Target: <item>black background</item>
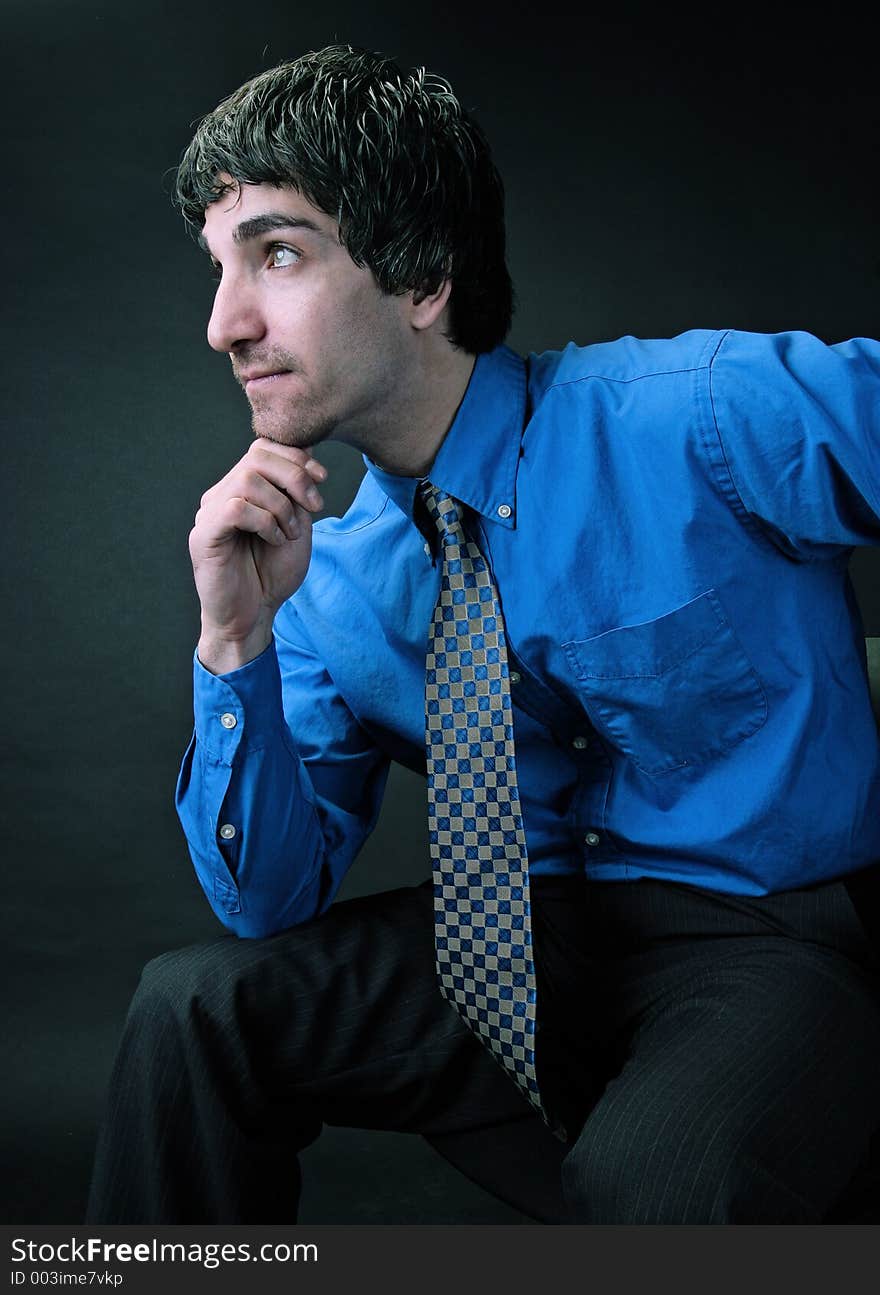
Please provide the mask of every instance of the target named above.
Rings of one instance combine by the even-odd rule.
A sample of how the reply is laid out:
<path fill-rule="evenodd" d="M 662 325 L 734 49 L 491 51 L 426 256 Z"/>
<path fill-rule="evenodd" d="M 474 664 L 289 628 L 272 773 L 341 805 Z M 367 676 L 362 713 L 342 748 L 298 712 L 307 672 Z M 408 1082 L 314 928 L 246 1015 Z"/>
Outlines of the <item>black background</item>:
<path fill-rule="evenodd" d="M 765 11 L 619 7 L 615 16 L 567 13 L 562 5 L 448 3 L 432 11 L 403 3 L 161 3 L 157 0 L 6 0 L 3 9 L 3 418 L 4 801 L 5 989 L 3 1220 L 20 1224 L 80 1220 L 100 1104 L 125 1011 L 143 962 L 157 952 L 220 932 L 195 880 L 172 805 L 174 778 L 191 729 L 190 662 L 198 624 L 185 541 L 201 492 L 231 466 L 250 442 L 249 414 L 227 364 L 203 339 L 213 283 L 170 203 L 171 173 L 198 117 L 248 77 L 275 63 L 337 40 L 373 47 L 446 76 L 488 133 L 507 187 L 510 261 L 520 300 L 510 343 L 522 353 L 623 335 L 667 336 L 692 327 L 805 328 L 830 342 L 857 334 L 876 336 L 880 271 L 875 183 L 880 106 L 871 32 L 838 6 L 772 20 Z M 465 1182 L 415 1138 L 330 1130 L 308 1153 L 302 1222 L 517 1222 L 519 1217 Z M 404 773 L 394 775 L 380 825 L 345 886 L 346 896 L 423 877 L 423 785 Z M 359 457 L 345 447 L 325 445 L 328 512 L 343 512 L 363 471 Z M 851 564 L 868 634 L 880 634 L 880 559 L 870 550 Z"/>

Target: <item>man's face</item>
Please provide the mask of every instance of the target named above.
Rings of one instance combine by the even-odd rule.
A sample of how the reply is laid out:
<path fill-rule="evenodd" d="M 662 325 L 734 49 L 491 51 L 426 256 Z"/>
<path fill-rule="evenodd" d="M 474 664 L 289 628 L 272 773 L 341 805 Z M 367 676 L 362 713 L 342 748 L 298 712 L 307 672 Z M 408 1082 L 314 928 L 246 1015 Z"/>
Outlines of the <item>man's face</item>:
<path fill-rule="evenodd" d="M 382 410 L 411 366 L 405 297 L 389 296 L 381 292 L 370 270 L 357 267 L 338 240 L 337 222 L 308 203 L 297 191 L 268 184 L 237 186 L 206 209 L 203 239 L 221 275 L 208 330 L 209 345 L 231 355 L 233 369 L 251 404 L 254 434 L 292 446 L 311 446 L 332 435 L 360 446 L 382 422 Z"/>

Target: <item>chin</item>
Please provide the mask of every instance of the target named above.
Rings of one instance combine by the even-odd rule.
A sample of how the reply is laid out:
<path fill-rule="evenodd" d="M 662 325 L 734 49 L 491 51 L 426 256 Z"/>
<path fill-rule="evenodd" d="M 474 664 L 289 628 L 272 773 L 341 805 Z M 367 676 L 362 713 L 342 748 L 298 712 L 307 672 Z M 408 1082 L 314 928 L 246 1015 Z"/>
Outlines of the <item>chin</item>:
<path fill-rule="evenodd" d="M 305 449 L 320 443 L 332 434 L 333 426 L 322 424 L 303 424 L 284 419 L 255 415 L 252 421 L 252 427 L 254 435 L 274 442 L 292 447 Z"/>

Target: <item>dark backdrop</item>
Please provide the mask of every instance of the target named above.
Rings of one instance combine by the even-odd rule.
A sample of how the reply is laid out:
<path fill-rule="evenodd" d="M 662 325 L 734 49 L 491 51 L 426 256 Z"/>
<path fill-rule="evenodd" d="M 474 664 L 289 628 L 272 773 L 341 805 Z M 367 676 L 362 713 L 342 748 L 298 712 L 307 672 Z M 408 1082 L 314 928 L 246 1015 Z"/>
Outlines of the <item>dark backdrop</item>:
<path fill-rule="evenodd" d="M 434 15 L 405 3 L 148 0 L 5 0 L 4 219 L 3 401 L 5 682 L 4 809 L 6 987 L 3 1222 L 78 1222 L 101 1099 L 126 1006 L 144 961 L 160 951 L 220 931 L 194 880 L 171 800 L 177 767 L 190 733 L 190 660 L 198 624 L 185 541 L 198 498 L 241 454 L 251 440 L 246 405 L 228 370 L 203 340 L 212 282 L 169 202 L 170 174 L 198 117 L 241 82 L 271 64 L 336 40 L 374 47 L 447 76 L 491 138 L 508 190 L 510 259 L 520 301 L 510 344 L 524 352 L 634 333 L 652 337 L 704 326 L 812 330 L 827 341 L 877 332 L 876 151 L 880 113 L 870 34 L 826 6 L 812 22 L 791 8 L 791 28 L 731 11 L 690 21 L 659 5 L 647 15 L 630 6 L 619 17 L 569 16 L 562 5 L 446 3 Z M 329 1132 L 309 1153 L 303 1221 L 517 1221 L 519 1217 L 460 1180 L 418 1141 L 404 1136 Z M 343 893 L 379 889 L 423 876 L 423 788 L 410 774 L 393 778 L 381 823 Z M 363 469 L 353 451 L 330 445 L 320 453 L 332 471 L 328 511 L 344 511 Z M 869 633 L 880 633 L 877 553 L 855 559 L 852 571 Z"/>

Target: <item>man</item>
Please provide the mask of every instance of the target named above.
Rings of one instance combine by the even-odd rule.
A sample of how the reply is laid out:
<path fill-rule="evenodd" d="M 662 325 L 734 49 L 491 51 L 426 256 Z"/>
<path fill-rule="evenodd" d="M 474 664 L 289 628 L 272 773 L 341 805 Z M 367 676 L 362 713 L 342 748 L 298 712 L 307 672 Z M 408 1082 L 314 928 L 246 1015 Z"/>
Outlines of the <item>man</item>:
<path fill-rule="evenodd" d="M 294 1220 L 299 1187 L 296 1154 L 329 1122 L 436 1134 L 540 1117 L 566 1146 L 561 1183 L 572 1223 L 815 1222 L 827 1216 L 863 1160 L 880 1117 L 880 1009 L 875 955 L 853 894 L 880 856 L 880 753 L 868 695 L 863 632 L 846 570 L 851 548 L 880 534 L 879 345 L 862 339 L 828 347 L 809 335 L 694 332 L 667 341 L 621 341 L 521 358 L 503 345 L 511 317 L 500 183 L 483 137 L 443 81 L 341 45 L 258 75 L 204 119 L 180 165 L 178 200 L 221 276 L 207 337 L 227 354 L 252 406 L 254 444 L 202 500 L 189 541 L 203 621 L 194 668 L 196 729 L 180 775 L 177 804 L 201 885 L 230 936 L 152 961 L 130 1010 L 96 1162 L 88 1218 L 106 1222 L 282 1222 Z M 433 882 L 330 906 L 376 817 L 391 759 L 427 774 Z M 360 450 L 369 469 L 347 515 L 313 524 L 326 474 L 311 449 L 331 436 Z"/>

